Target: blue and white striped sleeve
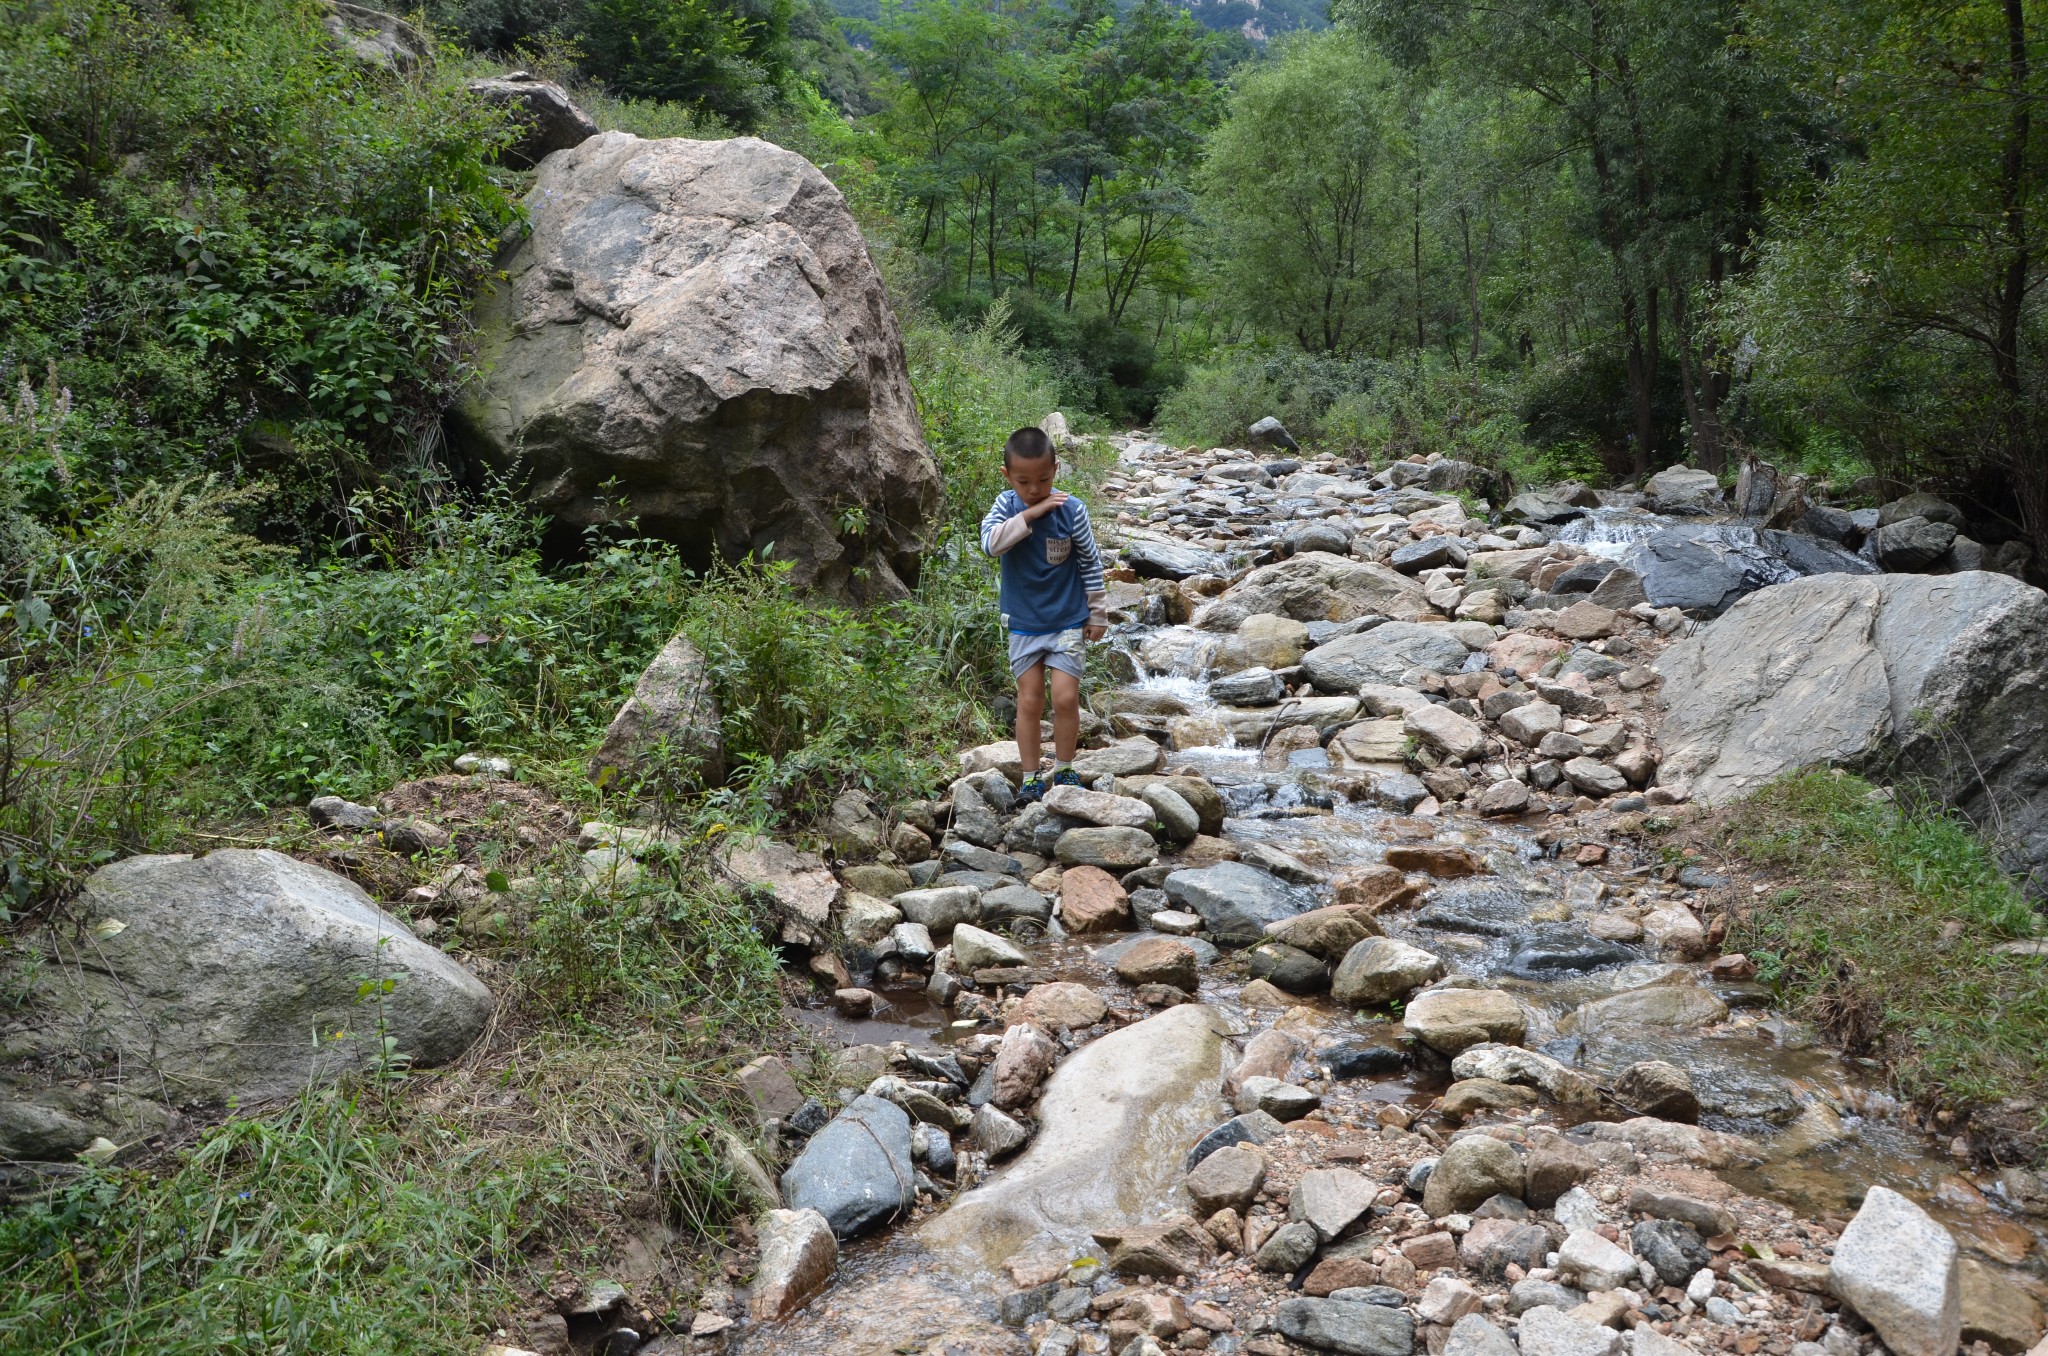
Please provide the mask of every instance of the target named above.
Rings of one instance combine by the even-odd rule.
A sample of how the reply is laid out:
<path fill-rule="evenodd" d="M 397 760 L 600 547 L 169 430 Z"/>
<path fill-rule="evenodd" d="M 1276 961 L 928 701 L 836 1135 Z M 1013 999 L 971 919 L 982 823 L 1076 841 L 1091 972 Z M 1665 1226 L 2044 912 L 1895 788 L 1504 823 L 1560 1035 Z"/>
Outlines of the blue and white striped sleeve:
<path fill-rule="evenodd" d="M 980 524 L 980 545 L 985 554 L 999 557 L 1030 535 L 1030 522 L 1021 517 L 1022 503 L 1012 491 L 1004 491 L 997 496 Z"/>
<path fill-rule="evenodd" d="M 1077 498 L 1070 498 L 1066 506 L 1071 515 L 1071 534 L 1074 543 L 1073 556 L 1080 573 L 1089 608 L 1089 624 L 1093 626 L 1107 626 L 1107 602 L 1104 563 L 1092 531 L 1092 526 L 1086 506 Z"/>

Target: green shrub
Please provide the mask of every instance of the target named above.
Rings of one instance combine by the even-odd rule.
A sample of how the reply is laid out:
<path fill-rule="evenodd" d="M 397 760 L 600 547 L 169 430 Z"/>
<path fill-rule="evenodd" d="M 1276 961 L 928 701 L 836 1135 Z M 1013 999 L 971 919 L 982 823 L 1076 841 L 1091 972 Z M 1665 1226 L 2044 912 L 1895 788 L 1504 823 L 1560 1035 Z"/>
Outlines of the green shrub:
<path fill-rule="evenodd" d="M 466 305 L 516 214 L 488 160 L 508 134 L 504 117 L 467 95 L 453 66 L 403 80 L 335 53 L 311 9 L 283 0 L 202 0 L 185 7 L 134 6 L 118 0 L 3 0 L 0 24 L 0 380 L 10 387 L 53 362 L 85 429 L 69 467 L 84 501 L 119 497 L 139 482 L 218 473 L 238 484 L 267 477 L 275 488 L 260 517 L 276 537 L 319 542 L 353 486 L 412 459 L 466 368 Z"/>

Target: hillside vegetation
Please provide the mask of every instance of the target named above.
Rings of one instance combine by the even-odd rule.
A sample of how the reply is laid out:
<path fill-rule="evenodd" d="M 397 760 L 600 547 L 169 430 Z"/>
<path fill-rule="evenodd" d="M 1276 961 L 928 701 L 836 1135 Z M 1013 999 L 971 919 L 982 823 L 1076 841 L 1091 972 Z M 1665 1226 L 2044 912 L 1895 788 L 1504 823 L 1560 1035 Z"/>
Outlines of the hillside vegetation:
<path fill-rule="evenodd" d="M 315 795 L 365 798 L 445 773 L 463 751 L 506 755 L 559 822 L 630 816 L 671 838 L 643 880 L 597 898 L 577 888 L 574 830 L 534 842 L 484 815 L 461 845 L 372 879 L 381 899 L 483 881 L 462 925 L 505 1010 L 482 1049 L 445 1074 L 389 1067 L 256 1115 L 172 1133 L 146 1163 L 82 1163 L 55 1189 L 0 1216 L 0 1350 L 430 1353 L 470 1348 L 505 1314 L 638 1248 L 659 1258 L 650 1286 L 684 1312 L 750 1197 L 732 1073 L 761 1048 L 810 1051 L 783 1023 L 775 952 L 710 871 L 728 836 L 760 828 L 802 836 L 848 786 L 891 800 L 929 792 L 958 744 L 992 738 L 1008 674 L 974 525 L 993 490 L 1002 435 L 1060 408 L 1083 430 L 1149 419 L 1168 437 L 1233 445 L 1253 418 L 1276 413 L 1309 447 L 1357 456 L 1443 450 L 1519 477 L 1615 482 L 1687 457 L 1719 473 L 1750 451 L 1847 482 L 1866 473 L 1930 483 L 1959 499 L 1982 538 L 2048 545 L 2040 290 L 2037 28 L 2021 7 L 1900 8 L 1857 0 L 1604 6 L 1339 0 L 1328 16 L 1289 6 L 947 1 L 879 7 L 853 22 L 786 0 L 442 0 L 417 15 L 438 56 L 407 74 L 348 59 L 302 0 L 0 0 L 0 941 L 68 901 L 91 870 L 130 854 L 263 844 L 311 852 L 302 807 Z M 897 302 L 926 434 L 949 486 L 942 525 L 913 598 L 866 612 L 795 596 L 774 564 L 734 561 L 699 576 L 626 521 L 557 560 L 518 495 L 449 455 L 440 420 L 475 363 L 469 308 L 517 230 L 530 177 L 497 162 L 514 131 L 464 81 L 517 65 L 566 82 L 602 126 L 649 135 L 762 135 L 810 155 L 847 193 Z M 719 788 L 593 786 L 584 761 L 649 658 L 680 629 L 711 659 L 735 774 Z M 1791 902 L 1760 937 L 1795 980 L 1816 967 L 1811 924 Z M 1985 1071 L 1940 1045 L 1925 1076 L 2004 1090 L 2018 1054 Z M 1809 864 L 1837 841 L 1749 825 L 1759 850 Z M 1864 857 L 1860 901 L 1903 887 Z"/>

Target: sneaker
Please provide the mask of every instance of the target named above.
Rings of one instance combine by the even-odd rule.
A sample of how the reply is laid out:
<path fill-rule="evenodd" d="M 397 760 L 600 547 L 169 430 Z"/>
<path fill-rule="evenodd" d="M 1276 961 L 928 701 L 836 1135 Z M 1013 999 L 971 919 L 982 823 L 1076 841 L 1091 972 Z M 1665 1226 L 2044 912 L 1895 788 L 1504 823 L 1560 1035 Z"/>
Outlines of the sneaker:
<path fill-rule="evenodd" d="M 1015 804 L 1021 807 L 1042 800 L 1047 789 L 1044 779 L 1040 774 L 1034 773 L 1023 781 L 1013 799 Z"/>
<path fill-rule="evenodd" d="M 1053 784 L 1059 786 L 1081 786 L 1083 783 L 1078 773 L 1072 766 L 1056 770 L 1053 780 Z"/>

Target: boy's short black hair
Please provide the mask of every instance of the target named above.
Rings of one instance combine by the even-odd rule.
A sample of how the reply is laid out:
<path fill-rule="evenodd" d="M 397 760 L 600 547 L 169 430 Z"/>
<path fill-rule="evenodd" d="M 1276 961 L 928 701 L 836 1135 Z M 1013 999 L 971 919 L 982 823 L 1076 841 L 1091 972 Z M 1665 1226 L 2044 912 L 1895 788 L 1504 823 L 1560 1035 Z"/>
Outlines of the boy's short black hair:
<path fill-rule="evenodd" d="M 1035 461 L 1052 454 L 1054 450 L 1050 437 L 1040 428 L 1027 426 L 1016 430 L 1007 438 L 1003 452 L 1004 464 L 1006 468 L 1016 460 Z"/>

